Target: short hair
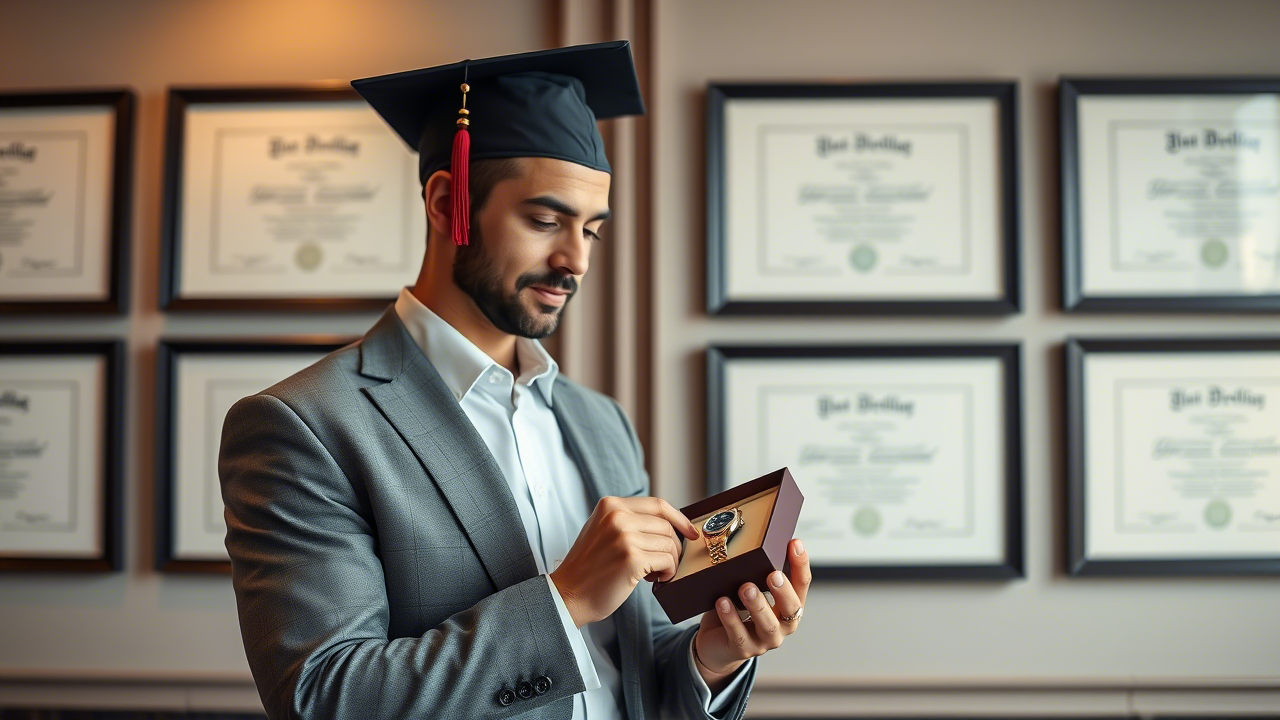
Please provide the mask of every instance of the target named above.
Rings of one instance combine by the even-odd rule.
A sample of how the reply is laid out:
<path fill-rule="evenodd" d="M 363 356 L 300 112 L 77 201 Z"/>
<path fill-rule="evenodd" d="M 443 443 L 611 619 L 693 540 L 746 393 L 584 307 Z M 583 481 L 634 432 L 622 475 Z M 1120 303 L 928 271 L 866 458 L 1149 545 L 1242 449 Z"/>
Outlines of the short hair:
<path fill-rule="evenodd" d="M 496 185 L 503 180 L 522 177 L 524 168 L 518 157 L 492 158 L 472 160 L 468 167 L 469 176 L 468 181 L 470 200 L 470 224 L 474 227 L 477 223 L 477 215 L 484 206 Z M 430 229 L 429 224 L 427 242 L 430 242 Z"/>

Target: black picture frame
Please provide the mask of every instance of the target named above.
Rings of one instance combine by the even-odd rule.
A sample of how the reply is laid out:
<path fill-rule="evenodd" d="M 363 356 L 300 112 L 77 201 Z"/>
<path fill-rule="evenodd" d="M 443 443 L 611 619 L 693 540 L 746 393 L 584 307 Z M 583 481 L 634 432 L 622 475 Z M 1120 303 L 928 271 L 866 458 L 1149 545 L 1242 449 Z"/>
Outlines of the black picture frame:
<path fill-rule="evenodd" d="M 705 98 L 706 128 L 706 312 L 711 315 L 1012 315 L 1021 311 L 1018 127 L 1018 82 L 1013 80 L 950 82 L 786 83 L 709 82 Z M 734 300 L 727 296 L 727 253 L 725 185 L 725 112 L 727 103 L 739 99 L 886 98 L 976 98 L 994 99 L 999 110 L 999 133 L 1000 209 L 1002 268 L 1001 272 L 1002 296 L 993 299 L 919 300 Z"/>
<path fill-rule="evenodd" d="M 0 572 L 25 572 L 105 573 L 119 571 L 124 568 L 123 503 L 123 467 L 125 376 L 126 347 L 124 341 L 116 339 L 61 339 L 33 340 L 26 338 L 0 339 L 0 356 L 34 357 L 39 356 L 100 356 L 105 364 L 100 443 L 102 457 L 100 499 L 101 552 L 97 557 L 21 556 L 0 555 Z"/>
<path fill-rule="evenodd" d="M 1247 313 L 1280 311 L 1280 294 L 1238 295 L 1086 295 L 1083 286 L 1082 208 L 1080 187 L 1079 136 L 1078 110 L 1081 97 L 1088 95 L 1177 95 L 1280 94 L 1280 76 L 1126 77 L 1089 76 L 1061 76 L 1058 82 L 1058 104 L 1062 273 L 1061 307 L 1067 312 L 1198 312 L 1213 313 L 1224 312 Z"/>
<path fill-rule="evenodd" d="M 1066 543 L 1067 572 L 1075 576 L 1202 576 L 1225 575 L 1280 575 L 1280 556 L 1243 558 L 1099 560 L 1089 558 L 1086 546 L 1087 479 L 1085 475 L 1087 456 L 1084 369 L 1086 355 L 1093 353 L 1228 353 L 1244 351 L 1280 351 L 1280 337 L 1193 337 L 1158 339 L 1071 336 L 1062 346 L 1065 365 L 1065 405 L 1067 502 L 1065 507 L 1067 532 Z"/>
<path fill-rule="evenodd" d="M 1002 409 L 1004 413 L 1005 447 L 1002 465 L 1004 473 L 1004 557 L 1001 562 L 989 564 L 887 565 L 811 565 L 813 576 L 818 579 L 849 580 L 1008 580 L 1025 577 L 1022 406 L 1021 395 L 1021 348 L 1019 344 L 860 344 L 856 345 L 790 346 L 764 345 L 711 345 L 706 352 L 707 389 L 707 495 L 722 491 L 728 487 L 723 457 L 727 445 L 725 437 L 726 398 L 725 371 L 727 363 L 739 359 L 755 360 L 929 358 L 987 357 L 998 360 L 1002 367 Z"/>
<path fill-rule="evenodd" d="M 156 471 L 154 487 L 155 517 L 154 567 L 158 572 L 197 574 L 230 574 L 230 560 L 197 559 L 177 557 L 174 550 L 174 501 L 176 422 L 177 400 L 175 391 L 176 367 L 179 356 L 186 354 L 209 354 L 228 355 L 332 352 L 354 341 L 354 337 L 323 335 L 310 335 L 285 338 L 238 338 L 225 340 L 210 338 L 160 338 L 156 352 Z"/>
<path fill-rule="evenodd" d="M 363 100 L 353 87 L 325 84 L 284 86 L 253 87 L 170 87 L 167 94 L 165 150 L 159 280 L 159 307 L 165 311 L 282 312 L 365 312 L 384 309 L 394 298 L 400 288 L 389 288 L 386 297 L 224 297 L 183 297 L 179 271 L 182 251 L 181 226 L 182 222 L 184 135 L 185 118 L 188 107 L 194 104 L 301 102 L 343 102 Z"/>
<path fill-rule="evenodd" d="M 111 181 L 106 259 L 109 265 L 108 296 L 102 300 L 34 298 L 30 300 L 7 298 L 0 301 L 0 315 L 59 314 L 126 314 L 129 308 L 130 253 L 136 104 L 136 93 L 130 88 L 104 88 L 79 90 L 0 93 L 0 111 L 9 108 L 69 107 L 98 106 L 110 108 L 114 118 L 113 125 Z"/>

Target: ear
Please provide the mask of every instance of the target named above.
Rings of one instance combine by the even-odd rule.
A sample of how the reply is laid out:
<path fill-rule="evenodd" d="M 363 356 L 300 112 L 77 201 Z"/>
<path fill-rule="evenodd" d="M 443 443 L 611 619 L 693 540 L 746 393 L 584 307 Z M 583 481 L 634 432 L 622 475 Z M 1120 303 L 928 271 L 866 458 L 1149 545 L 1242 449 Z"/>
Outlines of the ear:
<path fill-rule="evenodd" d="M 428 237 L 433 238 L 450 238 L 451 220 L 452 216 L 450 187 L 451 175 L 449 171 L 443 170 L 438 170 L 428 178 L 423 188 L 423 194 L 427 216 L 428 228 Z"/>

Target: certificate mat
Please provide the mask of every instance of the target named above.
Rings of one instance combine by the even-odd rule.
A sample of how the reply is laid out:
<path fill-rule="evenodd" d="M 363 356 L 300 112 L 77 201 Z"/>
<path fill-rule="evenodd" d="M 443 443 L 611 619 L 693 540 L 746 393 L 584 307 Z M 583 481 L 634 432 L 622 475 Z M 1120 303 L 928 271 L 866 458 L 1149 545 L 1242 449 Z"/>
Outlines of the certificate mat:
<path fill-rule="evenodd" d="M 1280 345 L 1269 351 L 1203 352 L 1085 352 L 1082 359 L 1083 483 L 1083 561 L 1280 558 Z"/>
<path fill-rule="evenodd" d="M 108 362 L 105 356 L 37 355 L 0 355 L 0 553 L 8 557 L 49 558 L 102 558 L 107 552 L 104 543 L 105 434 Z"/>
<path fill-rule="evenodd" d="M 415 156 L 362 99 L 271 100 L 202 102 L 203 93 L 211 96 L 219 91 L 171 91 L 171 133 L 180 134 L 181 147 L 170 147 L 169 219 L 172 283 L 170 300 L 212 301 L 254 298 L 282 301 L 293 299 L 384 299 L 415 280 L 425 249 L 426 222 Z"/>
<path fill-rule="evenodd" d="M 724 353 L 722 375 L 711 384 L 722 407 L 713 412 L 723 427 L 709 431 L 723 441 L 711 482 L 733 486 L 778 466 L 787 466 L 807 500 L 794 535 L 803 539 L 816 568 L 923 568 L 981 566 L 1008 575 L 1021 564 L 1020 514 L 1008 510 L 1020 504 L 1020 476 L 1014 458 L 1019 457 L 1016 413 L 1010 414 L 1009 387 L 1016 388 L 1015 347 L 997 348 L 1004 356 L 895 356 L 892 349 L 859 348 L 860 357 L 734 357 L 742 348 L 715 348 L 711 356 Z M 769 349 L 781 355 L 787 348 Z"/>
<path fill-rule="evenodd" d="M 1078 146 L 1080 174 L 1082 283 L 1084 294 L 1114 296 L 1260 294 L 1280 294 L 1280 95 L 1158 96 L 1085 95 L 1078 99 Z"/>
<path fill-rule="evenodd" d="M 105 301 L 111 296 L 112 210 L 116 110 L 110 104 L 48 107 L 0 107 L 0 300 L 64 300 Z"/>
<path fill-rule="evenodd" d="M 253 345 L 249 343 L 223 346 L 210 341 L 165 341 L 161 347 L 161 420 L 159 450 L 161 454 L 158 503 L 162 504 L 159 517 L 157 567 L 166 571 L 224 571 L 229 560 L 225 547 L 226 530 L 217 461 L 226 413 L 237 400 L 260 392 L 317 361 L 341 343 L 289 343 Z"/>

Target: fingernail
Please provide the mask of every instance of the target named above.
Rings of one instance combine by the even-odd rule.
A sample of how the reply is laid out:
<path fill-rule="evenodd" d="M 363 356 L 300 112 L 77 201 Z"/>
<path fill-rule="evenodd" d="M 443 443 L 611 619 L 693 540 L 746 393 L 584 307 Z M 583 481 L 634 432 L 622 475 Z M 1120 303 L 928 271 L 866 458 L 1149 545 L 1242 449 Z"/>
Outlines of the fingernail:
<path fill-rule="evenodd" d="M 744 593 L 745 598 L 750 601 L 754 601 L 756 599 L 758 592 L 754 585 L 749 585 L 746 589 Z"/>
<path fill-rule="evenodd" d="M 782 586 L 784 578 L 782 573 L 780 571 L 776 571 L 770 575 L 770 585 L 775 588 L 779 588 Z"/>
<path fill-rule="evenodd" d="M 732 606 L 730 602 L 727 598 L 721 598 L 719 602 L 719 607 L 720 611 L 726 613 L 730 612 Z"/>
<path fill-rule="evenodd" d="M 803 554 L 804 550 L 802 541 L 796 540 L 794 551 L 797 556 Z"/>

